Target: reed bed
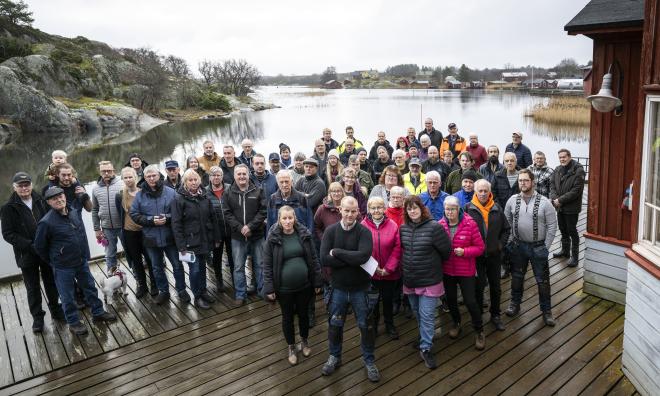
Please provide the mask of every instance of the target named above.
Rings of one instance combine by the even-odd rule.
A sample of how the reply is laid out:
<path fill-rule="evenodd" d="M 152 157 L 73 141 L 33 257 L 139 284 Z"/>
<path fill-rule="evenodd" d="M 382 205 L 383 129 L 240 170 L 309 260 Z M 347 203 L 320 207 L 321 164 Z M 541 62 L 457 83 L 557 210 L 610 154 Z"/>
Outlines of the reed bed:
<path fill-rule="evenodd" d="M 591 107 L 588 101 L 584 97 L 565 96 L 560 97 L 553 97 L 545 104 L 538 104 L 529 110 L 526 115 L 533 117 L 534 121 L 550 124 L 561 125 L 588 126 L 590 123 L 590 111 Z"/>

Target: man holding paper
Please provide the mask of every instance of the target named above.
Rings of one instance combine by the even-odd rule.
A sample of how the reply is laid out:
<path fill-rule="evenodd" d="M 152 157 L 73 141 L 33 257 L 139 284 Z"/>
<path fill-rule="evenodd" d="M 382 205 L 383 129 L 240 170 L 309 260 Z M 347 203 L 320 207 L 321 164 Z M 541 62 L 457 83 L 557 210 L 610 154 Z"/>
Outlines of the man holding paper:
<path fill-rule="evenodd" d="M 370 259 L 372 252 L 372 234 L 367 228 L 356 221 L 359 212 L 357 200 L 352 197 L 344 197 L 341 202 L 341 221 L 327 228 L 323 236 L 320 252 L 321 265 L 332 268 L 331 281 L 332 290 L 327 298 L 329 318 L 328 335 L 330 356 L 322 369 L 322 374 L 326 376 L 331 375 L 341 364 L 341 359 L 343 328 L 349 303 L 353 308 L 361 335 L 361 348 L 368 379 L 373 382 L 380 381 L 380 375 L 376 366 L 374 353 L 375 347 L 374 333 L 368 330 L 368 322 L 369 308 L 367 292 L 370 286 L 371 278 L 370 274 L 360 266 Z"/>

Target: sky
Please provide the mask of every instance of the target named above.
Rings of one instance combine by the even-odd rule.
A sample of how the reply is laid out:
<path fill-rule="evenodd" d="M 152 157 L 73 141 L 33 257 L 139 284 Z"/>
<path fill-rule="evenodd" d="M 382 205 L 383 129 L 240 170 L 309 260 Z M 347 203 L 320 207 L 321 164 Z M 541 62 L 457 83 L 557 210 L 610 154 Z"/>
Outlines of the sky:
<path fill-rule="evenodd" d="M 120 48 L 149 47 L 164 55 L 172 54 L 186 59 L 195 71 L 200 60 L 244 59 L 258 68 L 263 75 L 296 75 L 320 73 L 328 66 L 335 66 L 339 73 L 372 68 L 383 71 L 389 66 L 404 63 L 432 66 L 460 65 L 464 63 L 471 68 L 535 65 L 550 68 L 565 58 L 573 58 L 580 64 L 586 64 L 592 57 L 592 41 L 584 36 L 569 36 L 562 28 L 587 4 L 589 0 L 555 0 L 551 2 L 535 0 L 464 0 L 458 1 L 432 0 L 382 1 L 373 0 L 333 1 L 263 0 L 241 1 L 209 0 L 27 0 L 27 4 L 34 13 L 34 26 L 45 32 L 68 37 L 83 36 Z"/>

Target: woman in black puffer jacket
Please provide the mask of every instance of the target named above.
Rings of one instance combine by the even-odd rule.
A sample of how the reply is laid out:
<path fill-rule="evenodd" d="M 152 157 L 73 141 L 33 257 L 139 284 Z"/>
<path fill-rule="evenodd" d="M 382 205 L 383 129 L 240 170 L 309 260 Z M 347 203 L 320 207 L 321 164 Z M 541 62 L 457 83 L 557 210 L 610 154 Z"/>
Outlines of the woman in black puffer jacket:
<path fill-rule="evenodd" d="M 263 258 L 263 292 L 269 301 L 278 300 L 282 311 L 282 329 L 288 345 L 288 362 L 293 365 L 297 364 L 297 350 L 295 344 L 294 315 L 298 315 L 299 333 L 302 340 L 300 346 L 303 356 L 307 357 L 312 353 L 307 341 L 309 330 L 308 305 L 313 302 L 314 294 L 312 288 L 319 294 L 322 283 L 319 261 L 312 240 L 311 232 L 297 221 L 294 209 L 289 206 L 282 206 L 278 212 L 278 222 L 271 227 L 264 247 Z"/>
<path fill-rule="evenodd" d="M 435 368 L 436 364 L 431 351 L 433 335 L 435 331 L 435 309 L 439 299 L 444 293 L 444 288 L 442 282 L 442 264 L 450 257 L 451 242 L 441 225 L 434 220 L 418 196 L 408 196 L 405 201 L 404 222 L 400 228 L 400 234 L 402 251 L 403 291 L 408 297 L 412 309 L 417 319 L 420 333 L 419 349 L 421 358 L 429 369 Z"/>
<path fill-rule="evenodd" d="M 220 231 L 215 216 L 213 205 L 201 185 L 201 180 L 197 172 L 191 168 L 184 172 L 182 179 L 182 186 L 176 195 L 171 208 L 172 229 L 177 249 L 180 253 L 187 252 L 194 252 L 194 260 L 188 263 L 191 288 L 195 298 L 195 305 L 203 309 L 210 309 L 209 304 L 215 301 L 206 291 L 206 263 L 208 255 L 220 239 Z"/>

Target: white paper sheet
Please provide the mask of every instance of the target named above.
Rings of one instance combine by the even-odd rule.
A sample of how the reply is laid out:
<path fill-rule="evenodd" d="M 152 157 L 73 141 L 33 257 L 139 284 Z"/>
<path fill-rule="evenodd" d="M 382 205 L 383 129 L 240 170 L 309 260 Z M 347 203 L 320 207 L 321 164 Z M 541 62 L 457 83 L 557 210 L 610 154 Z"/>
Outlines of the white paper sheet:
<path fill-rule="evenodd" d="M 371 276 L 373 276 L 375 272 L 378 267 L 378 262 L 372 257 L 370 257 L 368 261 L 360 266 Z"/>

